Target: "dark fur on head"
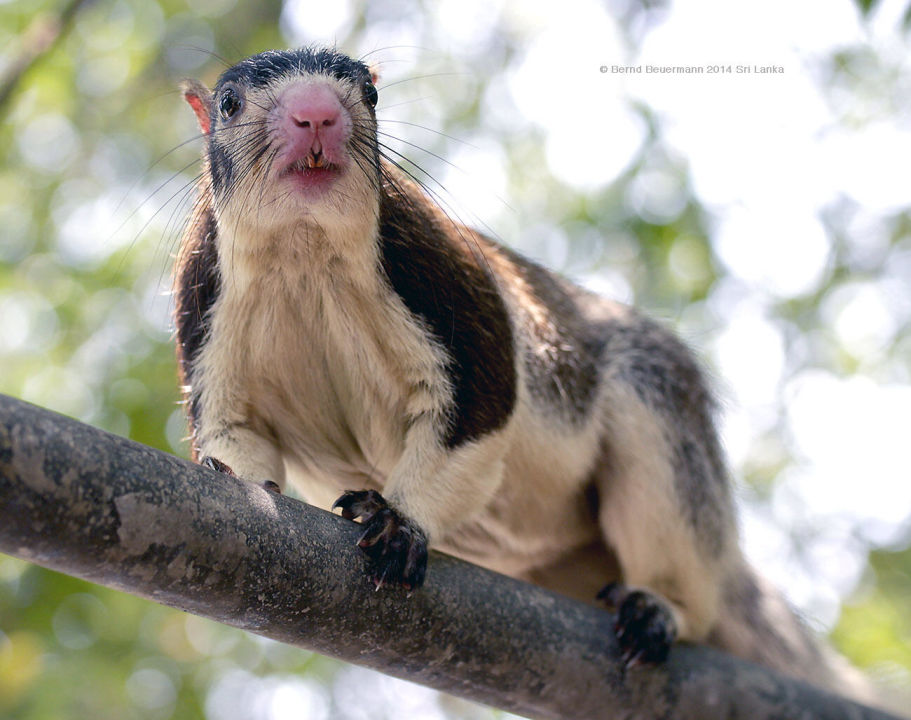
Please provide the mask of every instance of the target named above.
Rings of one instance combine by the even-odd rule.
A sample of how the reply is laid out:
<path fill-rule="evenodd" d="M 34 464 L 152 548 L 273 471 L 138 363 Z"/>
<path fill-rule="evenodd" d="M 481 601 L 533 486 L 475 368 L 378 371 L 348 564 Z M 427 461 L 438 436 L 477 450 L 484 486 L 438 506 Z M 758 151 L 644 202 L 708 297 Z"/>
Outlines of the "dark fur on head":
<path fill-rule="evenodd" d="M 331 75 L 339 79 L 345 78 L 358 85 L 362 85 L 368 81 L 372 82 L 371 70 L 365 63 L 351 58 L 333 49 L 306 47 L 300 49 L 267 51 L 244 59 L 223 73 L 214 87 L 216 92 L 230 83 L 240 83 L 247 86 L 261 88 L 266 87 L 279 79 L 294 75 L 321 74 Z"/>

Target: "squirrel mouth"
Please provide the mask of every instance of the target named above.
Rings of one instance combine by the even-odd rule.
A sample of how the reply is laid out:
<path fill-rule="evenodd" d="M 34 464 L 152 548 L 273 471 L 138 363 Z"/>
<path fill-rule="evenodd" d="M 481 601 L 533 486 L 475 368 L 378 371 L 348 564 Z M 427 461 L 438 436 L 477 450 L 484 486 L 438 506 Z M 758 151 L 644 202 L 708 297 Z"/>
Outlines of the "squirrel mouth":
<path fill-rule="evenodd" d="M 295 173 L 306 173 L 309 171 L 334 171 L 340 169 L 337 165 L 327 160 L 325 155 L 322 151 L 316 152 L 311 151 L 294 162 L 288 165 L 283 172 L 284 175 Z"/>
<path fill-rule="evenodd" d="M 303 195 L 314 199 L 330 188 L 341 173 L 341 165 L 330 162 L 322 152 L 314 152 L 313 150 L 286 166 L 280 173 L 280 177 L 293 183 Z"/>

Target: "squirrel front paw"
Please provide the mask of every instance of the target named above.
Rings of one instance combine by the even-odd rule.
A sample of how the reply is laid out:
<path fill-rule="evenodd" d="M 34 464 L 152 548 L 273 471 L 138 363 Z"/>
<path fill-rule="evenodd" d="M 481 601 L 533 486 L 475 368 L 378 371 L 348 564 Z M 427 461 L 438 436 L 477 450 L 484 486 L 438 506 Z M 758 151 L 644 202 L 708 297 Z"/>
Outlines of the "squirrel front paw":
<path fill-rule="evenodd" d="M 206 456 L 199 459 L 199 464 L 220 473 L 228 475 L 232 477 L 236 477 L 236 475 L 231 467 L 216 458 L 210 456 Z M 281 488 L 276 482 L 269 480 L 262 482 L 262 487 L 269 491 L 277 494 L 281 494 Z"/>
<path fill-rule="evenodd" d="M 358 541 L 358 546 L 370 559 L 369 579 L 379 588 L 385 584 L 398 584 L 410 590 L 420 587 L 424 583 L 428 553 L 426 536 L 417 525 L 391 508 L 379 492 L 372 490 L 347 491 L 333 504 L 333 508 L 341 508 L 343 517 L 350 520 L 360 518 L 365 529 Z"/>
<path fill-rule="evenodd" d="M 623 660 L 627 668 L 645 664 L 657 664 L 665 661 L 677 635 L 677 627 L 670 609 L 660 598 L 646 591 L 629 589 L 621 583 L 613 582 L 604 587 L 597 595 L 616 615 L 614 627 Z"/>

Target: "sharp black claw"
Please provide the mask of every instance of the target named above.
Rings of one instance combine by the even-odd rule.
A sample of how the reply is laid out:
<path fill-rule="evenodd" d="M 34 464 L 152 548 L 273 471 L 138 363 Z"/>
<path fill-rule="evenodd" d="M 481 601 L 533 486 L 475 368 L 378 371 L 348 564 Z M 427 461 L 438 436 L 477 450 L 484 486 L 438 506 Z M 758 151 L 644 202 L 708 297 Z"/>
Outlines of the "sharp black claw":
<path fill-rule="evenodd" d="M 234 472 L 228 465 L 213 457 L 209 456 L 205 456 L 199 460 L 202 465 L 218 472 L 232 476 L 236 476 Z"/>
<path fill-rule="evenodd" d="M 626 593 L 625 588 L 622 583 L 615 581 L 604 586 L 596 595 L 596 599 L 604 602 L 611 610 L 616 610 Z"/>

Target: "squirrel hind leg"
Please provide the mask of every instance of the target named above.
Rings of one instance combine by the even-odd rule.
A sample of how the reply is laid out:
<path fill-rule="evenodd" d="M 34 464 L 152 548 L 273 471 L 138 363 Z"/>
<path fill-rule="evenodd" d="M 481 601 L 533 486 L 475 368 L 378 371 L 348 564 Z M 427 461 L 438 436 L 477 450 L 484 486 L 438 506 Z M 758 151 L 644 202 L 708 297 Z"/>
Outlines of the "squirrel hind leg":
<path fill-rule="evenodd" d="M 651 407 L 642 402 L 635 392 L 618 393 L 611 399 L 611 412 L 623 418 L 610 427 L 603 457 L 595 477 L 598 494 L 598 520 L 604 540 L 616 555 L 625 592 L 618 604 L 618 612 L 630 618 L 629 627 L 644 628 L 643 633 L 699 642 L 705 640 L 717 623 L 728 566 L 737 553 L 730 543 L 735 535 L 719 528 L 733 527 L 733 509 L 726 508 L 724 499 L 706 501 L 702 517 L 688 504 L 691 500 L 681 498 L 679 473 L 689 471 L 681 466 L 679 449 L 674 446 L 675 430 Z M 730 512 L 731 518 L 717 516 Z M 716 479 L 704 479 L 706 483 L 714 483 Z M 634 594 L 646 590 L 647 596 Z M 712 493 L 711 486 L 703 492 Z"/>

